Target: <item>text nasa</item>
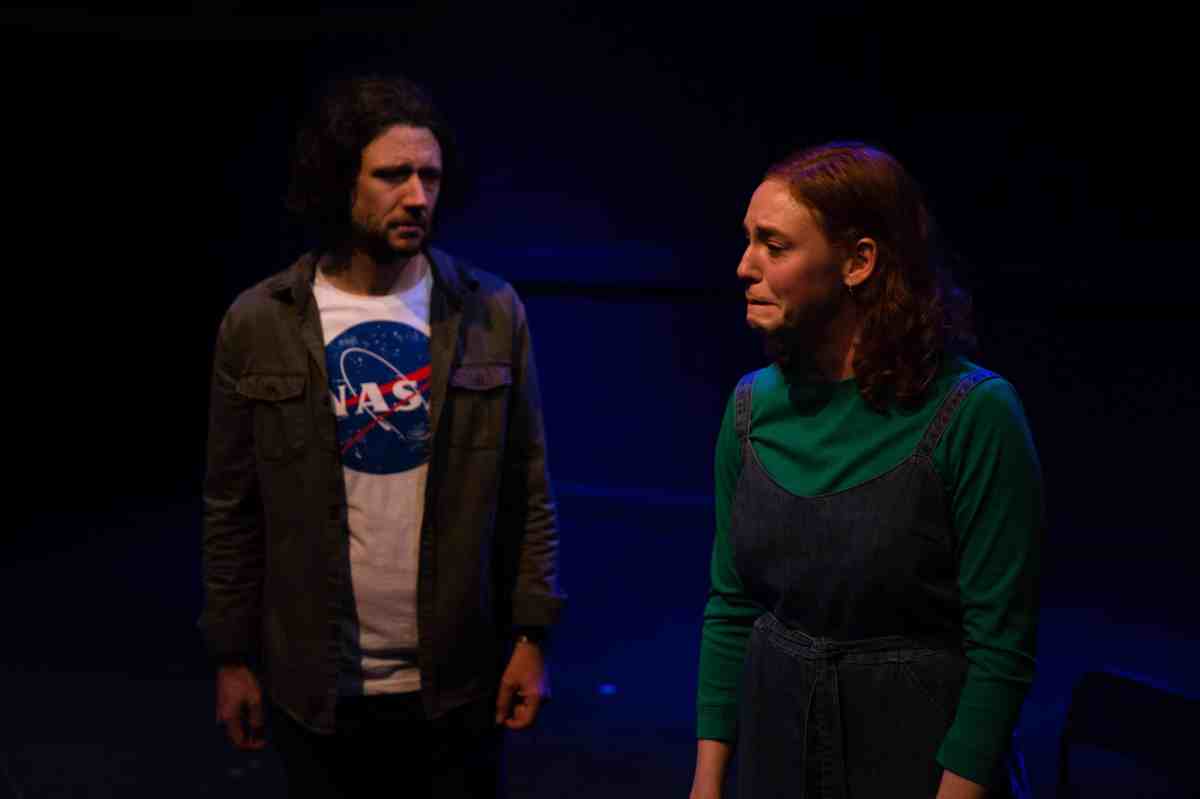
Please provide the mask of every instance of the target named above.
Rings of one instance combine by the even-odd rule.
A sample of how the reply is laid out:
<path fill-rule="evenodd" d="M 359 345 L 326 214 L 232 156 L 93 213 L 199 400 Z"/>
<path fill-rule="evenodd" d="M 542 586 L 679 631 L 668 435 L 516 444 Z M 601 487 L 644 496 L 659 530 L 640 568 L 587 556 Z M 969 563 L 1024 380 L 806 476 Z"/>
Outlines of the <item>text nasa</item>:
<path fill-rule="evenodd" d="M 352 414 L 382 414 L 415 411 L 423 405 L 423 399 L 416 382 L 398 379 L 381 386 L 374 382 L 363 382 L 358 392 L 354 392 L 352 388 L 344 383 L 339 384 L 337 393 L 331 392 L 331 399 L 335 415 L 339 418 L 347 418 Z M 397 400 L 396 405 L 389 405 L 385 395 L 385 391 Z"/>

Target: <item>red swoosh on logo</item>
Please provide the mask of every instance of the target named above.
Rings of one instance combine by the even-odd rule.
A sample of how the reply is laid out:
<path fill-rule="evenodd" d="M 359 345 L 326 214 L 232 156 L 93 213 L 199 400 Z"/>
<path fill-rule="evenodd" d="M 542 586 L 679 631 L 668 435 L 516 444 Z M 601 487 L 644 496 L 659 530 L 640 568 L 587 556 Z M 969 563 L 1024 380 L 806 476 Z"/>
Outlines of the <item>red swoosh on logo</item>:
<path fill-rule="evenodd" d="M 380 387 L 381 392 L 389 391 L 403 379 L 418 383 L 418 388 L 423 394 L 427 389 L 431 374 L 431 366 L 427 365 L 407 375 L 399 377 Z M 386 412 L 378 414 L 363 428 L 354 435 L 343 447 L 341 451 L 343 455 L 361 441 L 384 419 L 397 413 L 394 409 L 390 409 Z M 347 408 L 359 403 L 360 397 L 351 397 L 346 400 Z"/>
<path fill-rule="evenodd" d="M 396 384 L 402 380 L 406 380 L 419 383 L 428 381 L 431 376 L 431 365 L 427 365 L 409 374 L 396 377 L 394 380 L 380 386 L 381 392 L 387 392 L 392 390 Z M 355 406 L 360 402 L 360 397 L 356 396 L 346 399 L 346 404 L 347 408 Z"/>

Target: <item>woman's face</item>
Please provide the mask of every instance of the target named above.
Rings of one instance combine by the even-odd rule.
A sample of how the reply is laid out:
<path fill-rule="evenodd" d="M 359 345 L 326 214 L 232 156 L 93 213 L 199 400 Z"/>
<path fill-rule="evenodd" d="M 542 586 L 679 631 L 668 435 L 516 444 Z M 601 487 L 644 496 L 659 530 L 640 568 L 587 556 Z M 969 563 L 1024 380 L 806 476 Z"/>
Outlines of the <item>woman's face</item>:
<path fill-rule="evenodd" d="M 843 301 L 846 290 L 843 280 L 843 268 L 849 262 L 839 256 L 820 228 L 809 209 L 794 199 L 783 180 L 766 179 L 752 195 L 743 223 L 747 245 L 737 269 L 737 275 L 744 282 L 747 305 L 746 319 L 750 326 L 768 333 L 776 332 L 785 325 L 824 321 L 832 318 Z"/>

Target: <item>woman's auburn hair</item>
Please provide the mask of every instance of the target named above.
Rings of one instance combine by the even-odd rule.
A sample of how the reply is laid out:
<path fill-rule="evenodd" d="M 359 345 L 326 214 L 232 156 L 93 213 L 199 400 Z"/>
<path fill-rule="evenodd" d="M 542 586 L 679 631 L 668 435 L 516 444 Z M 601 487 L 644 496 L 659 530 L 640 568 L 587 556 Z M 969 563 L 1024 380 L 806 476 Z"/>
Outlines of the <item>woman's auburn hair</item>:
<path fill-rule="evenodd" d="M 970 296 L 954 284 L 919 186 L 895 158 L 879 148 L 858 142 L 834 142 L 794 152 L 771 167 L 764 178 L 784 181 L 794 199 L 807 208 L 840 257 L 849 257 L 859 239 L 869 237 L 876 242 L 876 264 L 870 277 L 852 292 L 862 320 L 852 366 L 861 396 L 871 407 L 884 412 L 892 403 L 908 407 L 921 403 L 947 352 L 968 352 L 974 349 Z"/>

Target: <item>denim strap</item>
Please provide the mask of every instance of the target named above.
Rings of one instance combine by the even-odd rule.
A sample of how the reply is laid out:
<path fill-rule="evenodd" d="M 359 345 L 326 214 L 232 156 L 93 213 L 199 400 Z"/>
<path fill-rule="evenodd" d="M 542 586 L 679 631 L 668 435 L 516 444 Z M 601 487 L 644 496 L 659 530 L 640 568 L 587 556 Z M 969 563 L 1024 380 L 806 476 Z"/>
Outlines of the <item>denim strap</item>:
<path fill-rule="evenodd" d="M 997 374 L 986 369 L 978 368 L 962 376 L 946 396 L 931 422 L 926 429 L 916 449 L 916 455 L 925 458 L 931 458 L 934 451 L 957 410 L 972 389 L 984 381 L 998 377 Z"/>
<path fill-rule="evenodd" d="M 757 372 L 752 372 L 743 376 L 737 385 L 735 392 L 735 429 L 740 446 L 744 448 L 748 440 L 749 433 L 753 383 Z"/>

